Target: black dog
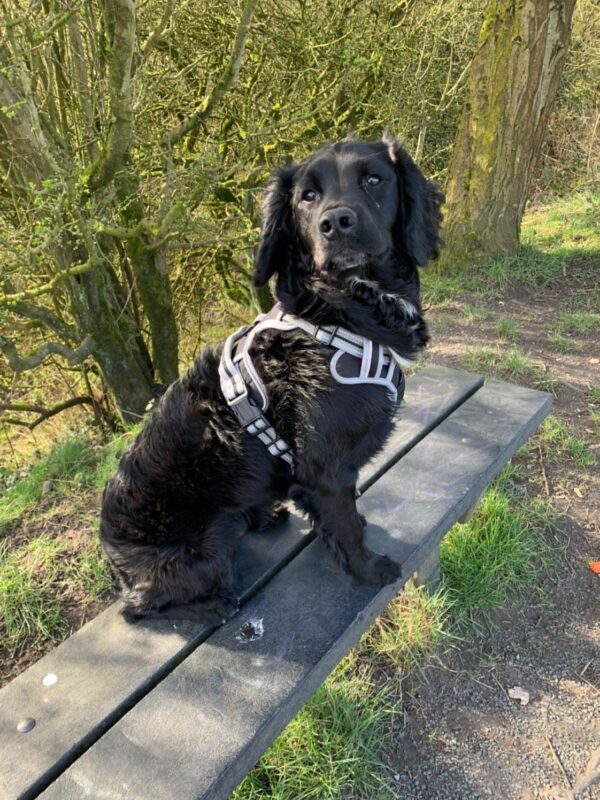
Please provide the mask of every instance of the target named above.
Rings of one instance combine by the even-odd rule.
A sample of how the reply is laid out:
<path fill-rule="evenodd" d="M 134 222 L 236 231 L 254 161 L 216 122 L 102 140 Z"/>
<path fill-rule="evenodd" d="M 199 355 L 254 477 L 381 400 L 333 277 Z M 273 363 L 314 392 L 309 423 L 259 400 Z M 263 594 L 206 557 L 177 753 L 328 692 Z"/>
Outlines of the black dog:
<path fill-rule="evenodd" d="M 261 333 L 251 353 L 269 395 L 269 422 L 289 445 L 294 461 L 293 469 L 240 427 L 220 389 L 218 369 L 222 346 L 205 349 L 187 375 L 169 387 L 151 420 L 122 459 L 104 491 L 100 533 L 111 567 L 124 592 L 124 615 L 129 621 L 146 615 L 206 620 L 206 612 L 227 618 L 238 608 L 233 591 L 233 562 L 238 538 L 249 529 L 262 529 L 287 518 L 282 501 L 290 497 L 307 514 L 337 562 L 359 580 L 379 585 L 394 581 L 401 574 L 398 563 L 368 550 L 363 543 L 363 525 L 355 504 L 355 484 L 359 468 L 381 448 L 392 427 L 394 405 L 382 386 L 338 384 L 330 371 L 331 350 L 302 331 Z M 254 281 L 260 287 L 277 274 L 276 293 L 283 310 L 320 325 L 337 325 L 390 348 L 403 357 L 413 358 L 429 339 L 420 311 L 418 268 L 438 255 L 442 194 L 434 183 L 427 181 L 403 148 L 395 141 L 362 142 L 347 140 L 324 148 L 301 163 L 281 169 L 268 186 L 263 204 L 263 232 L 255 263 Z"/>

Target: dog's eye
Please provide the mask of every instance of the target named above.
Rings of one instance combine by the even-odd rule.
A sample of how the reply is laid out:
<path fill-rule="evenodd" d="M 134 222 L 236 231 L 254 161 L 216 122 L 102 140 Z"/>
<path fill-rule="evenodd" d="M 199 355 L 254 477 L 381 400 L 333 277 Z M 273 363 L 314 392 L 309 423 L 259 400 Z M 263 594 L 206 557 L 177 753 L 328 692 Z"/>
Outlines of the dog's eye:
<path fill-rule="evenodd" d="M 309 202 L 311 202 L 315 200 L 317 195 L 316 191 L 311 189 L 306 189 L 302 194 L 302 200 Z"/>
<path fill-rule="evenodd" d="M 370 186 L 375 186 L 382 182 L 381 181 L 382 179 L 377 175 L 372 174 L 374 175 L 369 175 L 366 179 L 366 184 Z"/>

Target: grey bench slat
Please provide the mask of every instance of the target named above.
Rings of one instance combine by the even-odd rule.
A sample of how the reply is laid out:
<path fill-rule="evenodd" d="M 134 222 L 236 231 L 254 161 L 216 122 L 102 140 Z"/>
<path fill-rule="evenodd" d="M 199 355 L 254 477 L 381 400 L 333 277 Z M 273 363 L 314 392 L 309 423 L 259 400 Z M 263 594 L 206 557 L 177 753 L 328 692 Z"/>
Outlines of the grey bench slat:
<path fill-rule="evenodd" d="M 415 569 L 477 497 L 549 411 L 552 399 L 546 394 L 493 381 L 467 401 L 370 489 L 358 503 L 369 519 L 368 539 L 371 546 L 399 558 L 404 564 L 404 577 L 394 586 L 379 590 L 357 584 L 336 570 L 319 540 L 314 541 L 249 602 L 242 612 L 200 646 L 41 795 L 44 800 L 81 800 L 90 796 L 115 800 L 184 800 L 194 798 L 224 800 L 278 734 L 384 608 Z M 248 619 L 263 621 L 264 635 L 252 641 L 239 640 L 240 625 Z"/>
<path fill-rule="evenodd" d="M 158 682 L 208 635 L 210 630 L 185 622 L 155 621 L 130 627 L 121 621 L 116 603 L 0 691 L 0 798 L 33 797 Z M 406 402 L 399 411 L 399 425 L 373 467 L 367 466 L 361 474 L 361 490 L 370 483 L 376 469 L 379 474 L 387 461 L 395 461 L 481 386 L 481 376 L 441 367 L 428 367 L 407 381 Z M 237 587 L 243 599 L 249 596 L 308 543 L 306 523 L 295 517 L 277 533 L 253 534 L 241 540 L 238 564 L 241 579 Z M 16 725 L 22 717 L 35 717 L 37 725 L 29 734 L 17 734 Z M 41 681 L 50 672 L 58 676 L 58 682 L 47 689 Z"/>

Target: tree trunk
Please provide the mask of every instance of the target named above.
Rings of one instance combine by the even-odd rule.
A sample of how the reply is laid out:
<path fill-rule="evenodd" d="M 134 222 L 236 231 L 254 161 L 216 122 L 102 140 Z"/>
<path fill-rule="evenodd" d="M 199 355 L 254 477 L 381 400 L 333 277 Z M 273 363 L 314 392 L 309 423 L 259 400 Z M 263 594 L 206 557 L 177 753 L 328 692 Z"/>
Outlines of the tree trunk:
<path fill-rule="evenodd" d="M 453 156 L 447 190 L 445 234 L 446 248 L 441 265 L 455 267 L 515 252 L 518 245 L 520 228 L 533 168 L 539 153 L 564 65 L 571 33 L 575 0 L 490 0 L 483 20 L 478 50 L 470 68 L 468 90 Z"/>
<path fill-rule="evenodd" d="M 178 331 L 173 307 L 171 286 L 164 251 L 159 247 L 153 249 L 149 234 L 140 229 L 139 234 L 125 242 L 126 251 L 132 267 L 139 296 L 150 327 L 153 363 L 160 380 L 166 385 L 176 380 L 179 374 L 178 353 Z M 118 194 L 121 204 L 121 215 L 126 225 L 134 228 L 140 224 L 146 215 L 141 197 L 140 182 L 133 165 L 129 163 L 115 179 Z"/>
<path fill-rule="evenodd" d="M 120 413 L 125 422 L 136 422 L 140 420 L 149 401 L 153 396 L 152 365 L 138 329 L 123 299 L 115 295 L 115 289 L 108 270 L 99 266 L 72 282 L 75 286 L 73 294 L 73 311 L 81 329 L 86 331 L 93 341 L 92 354 L 99 366 L 106 382 L 113 393 Z"/>

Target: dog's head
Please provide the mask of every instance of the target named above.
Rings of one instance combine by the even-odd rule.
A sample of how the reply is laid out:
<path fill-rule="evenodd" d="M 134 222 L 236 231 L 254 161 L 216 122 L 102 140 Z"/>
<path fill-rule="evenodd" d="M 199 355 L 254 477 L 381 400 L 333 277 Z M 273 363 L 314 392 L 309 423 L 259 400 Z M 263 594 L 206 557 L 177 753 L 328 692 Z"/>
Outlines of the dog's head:
<path fill-rule="evenodd" d="M 439 254 L 442 193 L 436 184 L 427 180 L 401 145 L 395 140 L 385 139 L 374 143 L 349 140 L 327 145 L 304 161 L 284 167 L 272 179 L 266 191 L 262 206 L 263 218 L 262 235 L 255 262 L 254 281 L 257 286 L 263 286 L 275 272 L 282 277 L 291 269 L 307 277 L 313 274 L 326 281 L 339 281 L 354 275 L 376 280 L 391 273 L 391 263 L 404 272 L 426 264 Z"/>

